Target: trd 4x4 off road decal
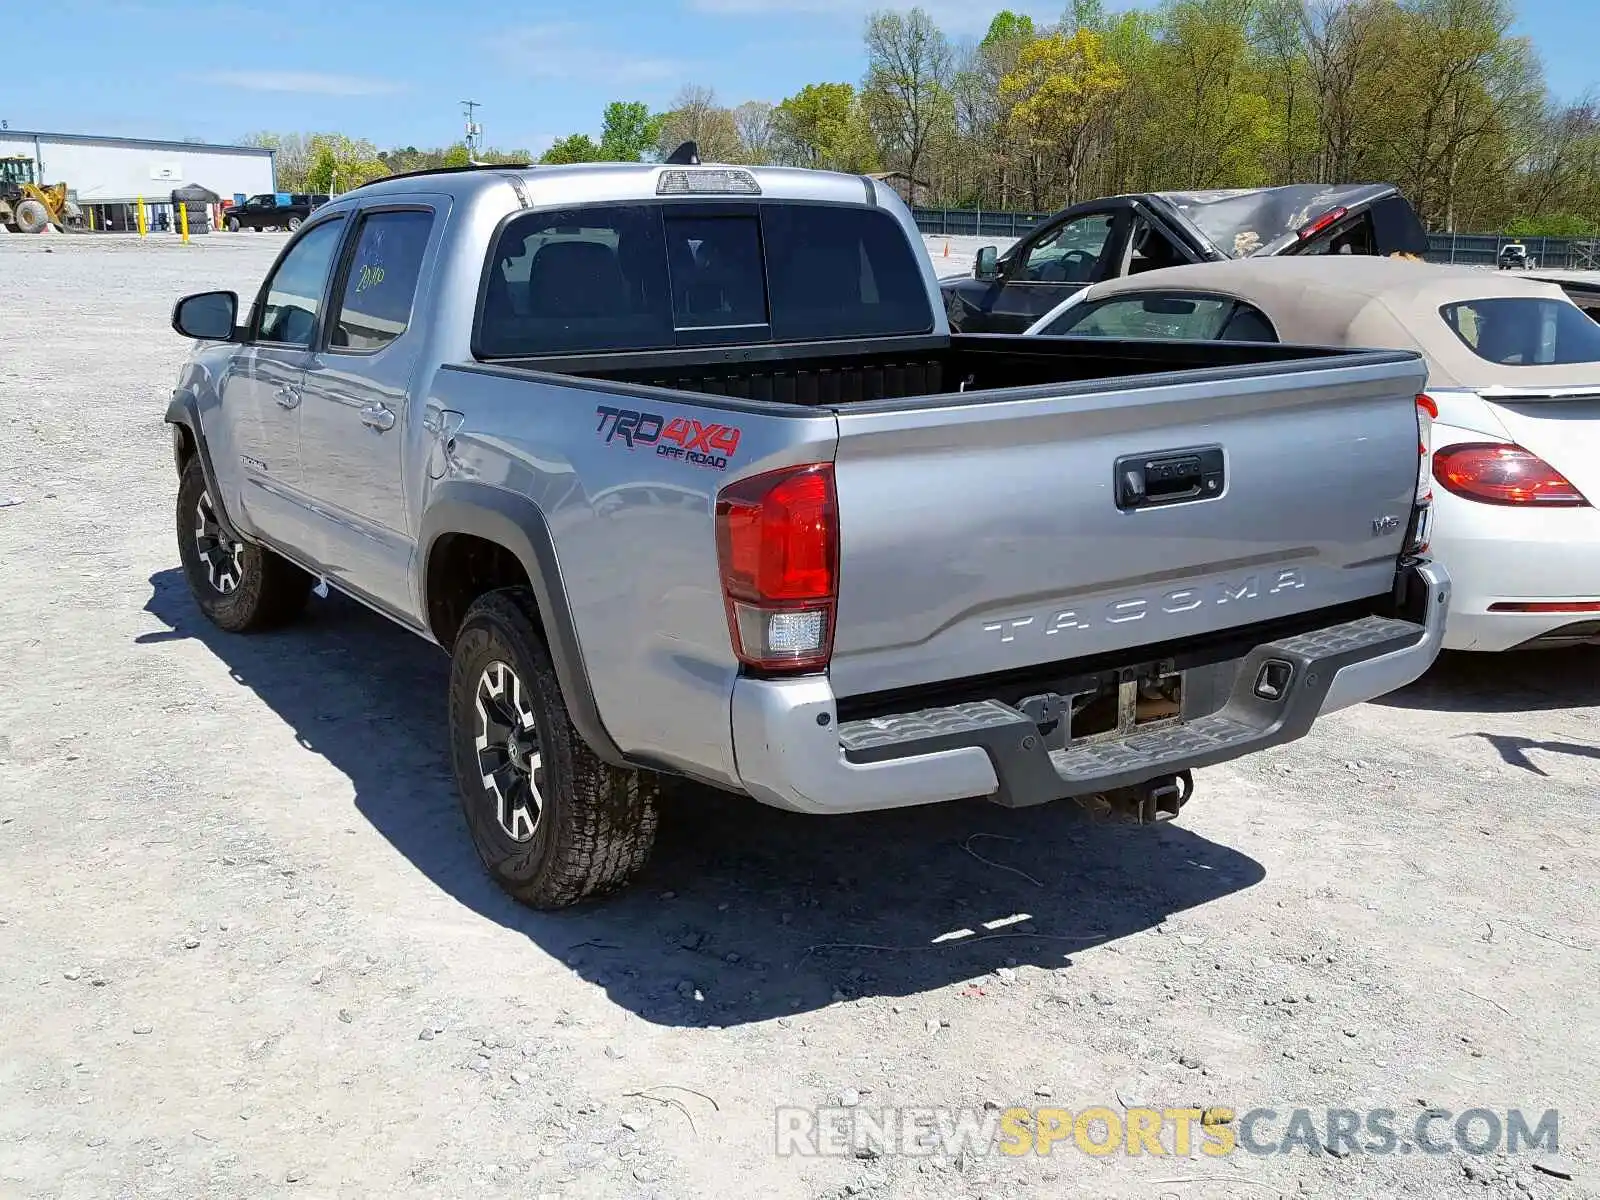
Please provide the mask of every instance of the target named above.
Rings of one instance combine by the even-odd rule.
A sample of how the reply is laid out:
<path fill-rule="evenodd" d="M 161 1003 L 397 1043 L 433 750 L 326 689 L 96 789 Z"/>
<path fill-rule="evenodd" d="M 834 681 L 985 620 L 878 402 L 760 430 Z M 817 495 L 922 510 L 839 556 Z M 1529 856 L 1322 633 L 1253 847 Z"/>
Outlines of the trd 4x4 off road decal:
<path fill-rule="evenodd" d="M 599 419 L 597 433 L 608 444 L 620 440 L 631 450 L 640 446 L 654 446 L 657 455 L 717 470 L 726 470 L 729 456 L 736 452 L 742 434 L 737 427 L 683 418 L 668 419 L 658 414 L 601 406 L 596 409 Z"/>

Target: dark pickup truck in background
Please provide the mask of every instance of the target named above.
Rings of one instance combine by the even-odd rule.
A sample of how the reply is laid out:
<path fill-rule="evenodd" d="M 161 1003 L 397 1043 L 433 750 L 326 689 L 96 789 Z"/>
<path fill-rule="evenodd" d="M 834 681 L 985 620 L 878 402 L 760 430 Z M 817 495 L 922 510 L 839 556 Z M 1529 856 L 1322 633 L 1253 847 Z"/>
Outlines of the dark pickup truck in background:
<path fill-rule="evenodd" d="M 1392 184 L 1331 185 L 1299 184 L 1269 188 L 1151 193 L 1094 199 L 1068 208 L 1035 229 L 1002 254 L 994 246 L 980 249 L 971 275 L 939 280 L 952 333 L 1019 333 L 1081 288 L 1104 280 L 1187 263 L 1294 254 L 1348 254 L 1421 257 L 1427 249 L 1427 234 L 1414 209 Z"/>
<path fill-rule="evenodd" d="M 266 193 L 250 197 L 244 204 L 231 207 L 227 213 L 225 225 L 230 231 L 276 229 L 296 231 L 313 210 L 328 202 L 330 198 L 327 194 L 305 193 Z M 288 203 L 279 203 L 286 195 Z"/>

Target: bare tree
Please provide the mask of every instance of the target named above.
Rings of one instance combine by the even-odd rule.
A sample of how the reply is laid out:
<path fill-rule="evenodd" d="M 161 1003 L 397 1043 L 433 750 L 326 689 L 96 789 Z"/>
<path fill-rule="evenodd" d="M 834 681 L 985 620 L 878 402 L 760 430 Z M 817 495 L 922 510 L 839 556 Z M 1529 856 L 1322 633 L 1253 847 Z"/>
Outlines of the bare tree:
<path fill-rule="evenodd" d="M 1320 182 L 1348 182 L 1353 176 L 1364 123 L 1363 88 L 1380 64 L 1382 49 L 1378 26 L 1384 13 L 1382 0 L 1313 0 L 1302 12 L 1301 21 L 1312 82 L 1320 101 L 1318 111 L 1319 147 L 1315 174 Z"/>
<path fill-rule="evenodd" d="M 658 145 L 664 157 L 685 141 L 696 141 L 700 156 L 704 161 L 721 162 L 739 161 L 741 146 L 733 116 L 729 110 L 718 105 L 714 90 L 701 85 L 686 85 L 678 93 L 662 122 Z"/>
<path fill-rule="evenodd" d="M 748 163 L 759 164 L 773 161 L 775 154 L 775 130 L 773 117 L 774 107 L 771 103 L 763 101 L 746 101 L 732 110 L 732 116 L 741 151 L 740 160 Z"/>
<path fill-rule="evenodd" d="M 913 191 L 922 180 L 923 161 L 937 127 L 954 121 L 954 112 L 950 92 L 952 53 L 944 34 L 923 9 L 914 8 L 906 15 L 883 10 L 869 16 L 865 37 L 869 64 L 863 84 L 863 98 L 869 120 L 882 148 L 906 168 Z"/>

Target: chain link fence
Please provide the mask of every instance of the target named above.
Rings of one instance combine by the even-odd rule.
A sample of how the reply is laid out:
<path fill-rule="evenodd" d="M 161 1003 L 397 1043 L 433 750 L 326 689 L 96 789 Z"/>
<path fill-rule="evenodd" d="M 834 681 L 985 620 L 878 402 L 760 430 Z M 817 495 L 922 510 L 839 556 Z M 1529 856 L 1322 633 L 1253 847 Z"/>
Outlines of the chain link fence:
<path fill-rule="evenodd" d="M 1429 248 L 1425 257 L 1430 262 L 1493 266 L 1503 245 L 1518 241 L 1526 247 L 1530 264 L 1550 268 L 1600 269 L 1600 239 L 1576 239 L 1549 237 L 1517 238 L 1504 233 L 1466 234 L 1441 232 L 1428 234 Z M 921 232 L 932 235 L 1020 238 L 1056 214 L 1048 213 L 992 211 L 918 207 L 911 210 Z"/>

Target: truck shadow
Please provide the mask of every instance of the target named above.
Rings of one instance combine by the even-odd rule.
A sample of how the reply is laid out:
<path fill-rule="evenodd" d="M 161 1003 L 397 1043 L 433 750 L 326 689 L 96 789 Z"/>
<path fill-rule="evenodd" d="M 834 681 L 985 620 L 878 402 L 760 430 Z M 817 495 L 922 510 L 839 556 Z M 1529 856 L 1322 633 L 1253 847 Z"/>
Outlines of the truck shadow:
<path fill-rule="evenodd" d="M 1600 706 L 1600 647 L 1575 647 L 1571 648 L 1494 653 L 1444 652 L 1425 676 L 1409 686 L 1372 702 L 1382 706 L 1450 712 L 1492 714 Z"/>
<path fill-rule="evenodd" d="M 1008 965 L 1070 966 L 1073 953 L 1161 925 L 1167 917 L 1254 885 L 1266 874 L 1257 861 L 1172 824 L 1145 830 L 1096 820 L 1070 802 L 1011 812 L 978 801 L 846 818 L 802 817 L 695 788 L 669 800 L 652 865 L 630 890 L 605 902 L 558 913 L 537 913 L 511 901 L 487 879 L 469 842 L 448 768 L 445 730 L 447 659 L 436 649 L 341 597 L 314 603 L 305 620 L 280 633 L 243 638 L 214 629 L 195 608 L 179 569 L 154 575 L 147 609 L 168 627 L 140 643 L 196 638 L 297 733 L 298 741 L 350 778 L 360 813 L 435 885 L 478 914 L 514 930 L 642 1018 L 664 1025 L 727 1026 L 777 1018 L 864 996 L 910 997 Z"/>

